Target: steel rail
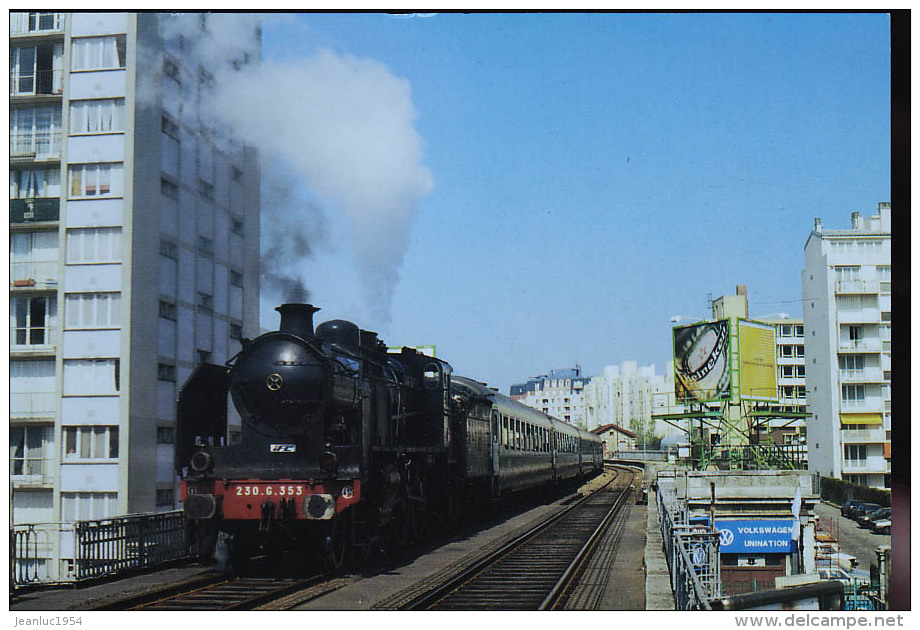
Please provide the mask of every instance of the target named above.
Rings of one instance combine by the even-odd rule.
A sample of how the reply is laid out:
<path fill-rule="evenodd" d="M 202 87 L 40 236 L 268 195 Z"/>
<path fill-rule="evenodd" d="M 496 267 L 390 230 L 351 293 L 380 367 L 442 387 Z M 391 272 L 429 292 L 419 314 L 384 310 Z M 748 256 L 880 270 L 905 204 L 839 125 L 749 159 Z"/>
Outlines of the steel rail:
<path fill-rule="evenodd" d="M 418 610 L 429 609 L 455 592 L 460 590 L 462 586 L 471 582 L 478 576 L 497 563 L 536 538 L 540 534 L 557 524 L 566 517 L 573 515 L 578 508 L 583 507 L 586 501 L 608 487 L 618 478 L 618 474 L 591 494 L 582 497 L 551 517 L 508 541 L 492 552 L 478 559 L 454 574 L 451 578 L 416 596 L 400 606 L 399 610 Z M 605 464 L 606 469 L 623 470 L 624 466 L 613 466 Z M 620 496 L 629 491 L 628 486 Z"/>
<path fill-rule="evenodd" d="M 604 518 L 579 551 L 577 555 L 566 569 L 553 588 L 540 605 L 538 610 L 552 610 L 558 605 L 563 594 L 583 567 L 585 562 L 594 552 L 599 542 L 606 533 L 622 505 L 624 498 L 630 495 L 630 491 L 634 489 L 635 472 L 633 472 L 633 480 L 616 499 Z"/>

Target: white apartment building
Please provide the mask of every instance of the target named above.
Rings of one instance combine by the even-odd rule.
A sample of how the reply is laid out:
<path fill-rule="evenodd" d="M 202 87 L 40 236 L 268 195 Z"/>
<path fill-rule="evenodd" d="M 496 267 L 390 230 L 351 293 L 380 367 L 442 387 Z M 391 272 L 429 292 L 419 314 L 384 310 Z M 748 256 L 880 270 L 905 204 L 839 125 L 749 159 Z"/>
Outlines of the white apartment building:
<path fill-rule="evenodd" d="M 873 487 L 890 487 L 891 419 L 891 203 L 881 202 L 875 215 L 865 217 L 854 211 L 850 229 L 825 230 L 818 218 L 805 246 L 805 265 L 802 274 L 806 368 L 812 416 L 808 424 L 809 469 L 822 474 Z"/>
<path fill-rule="evenodd" d="M 590 427 L 587 422 L 584 395 L 584 391 L 591 378 L 582 376 L 580 366 L 576 365 L 571 369 L 553 370 L 549 374 L 531 378 L 526 383 L 513 385 L 510 389 L 510 397 L 530 407 L 571 424 L 586 428 Z"/>
<path fill-rule="evenodd" d="M 593 378 L 585 387 L 584 396 L 586 417 L 589 429 L 611 424 L 635 431 L 650 428 L 663 436 L 673 433 L 677 430 L 665 423 L 655 423 L 652 416 L 674 412 L 676 408 L 673 372 L 671 365 L 664 375 L 656 374 L 655 365 L 641 366 L 635 361 L 624 361 L 617 365 L 605 366 L 602 374 Z"/>
<path fill-rule="evenodd" d="M 778 404 L 777 411 L 784 413 L 803 414 L 808 412 L 805 354 L 805 344 L 804 321 L 800 318 L 791 318 L 785 316 L 781 318 L 768 317 L 754 318 L 755 321 L 772 324 L 775 329 Z M 763 428 L 763 432 L 769 432 L 773 442 L 786 445 L 800 443 L 806 436 L 806 423 L 804 419 L 794 419 L 780 416 L 771 419 L 768 427 Z"/>
<path fill-rule="evenodd" d="M 180 387 L 199 361 L 221 363 L 238 351 L 240 337 L 258 335 L 260 175 L 256 152 L 235 140 L 198 105 L 200 95 L 212 85 L 217 68 L 205 67 L 192 38 L 162 37 L 165 14 L 12 12 L 10 23 L 10 442 L 11 523 L 53 523 L 175 508 L 177 502 L 173 455 L 175 400 Z"/>

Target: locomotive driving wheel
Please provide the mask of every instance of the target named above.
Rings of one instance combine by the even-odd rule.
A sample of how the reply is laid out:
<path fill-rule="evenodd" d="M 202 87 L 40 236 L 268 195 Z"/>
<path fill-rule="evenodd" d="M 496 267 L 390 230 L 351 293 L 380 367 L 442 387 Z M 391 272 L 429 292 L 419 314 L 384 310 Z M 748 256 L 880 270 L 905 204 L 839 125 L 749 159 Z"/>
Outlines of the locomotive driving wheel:
<path fill-rule="evenodd" d="M 322 551 L 323 560 L 328 564 L 330 568 L 337 571 L 341 569 L 344 563 L 346 544 L 346 532 L 341 519 L 335 518 L 329 524 L 328 529 L 323 538 Z"/>

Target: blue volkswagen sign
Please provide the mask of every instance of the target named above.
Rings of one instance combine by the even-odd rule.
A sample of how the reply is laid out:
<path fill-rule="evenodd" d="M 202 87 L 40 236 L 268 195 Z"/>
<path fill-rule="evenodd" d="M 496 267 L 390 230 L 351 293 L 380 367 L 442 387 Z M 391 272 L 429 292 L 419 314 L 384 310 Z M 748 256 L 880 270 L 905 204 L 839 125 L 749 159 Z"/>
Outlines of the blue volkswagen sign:
<path fill-rule="evenodd" d="M 720 553 L 742 553 L 749 554 L 772 553 L 787 553 L 793 550 L 791 546 L 793 519 L 782 519 L 780 520 L 716 520 L 716 528 L 719 532 L 720 540 Z"/>

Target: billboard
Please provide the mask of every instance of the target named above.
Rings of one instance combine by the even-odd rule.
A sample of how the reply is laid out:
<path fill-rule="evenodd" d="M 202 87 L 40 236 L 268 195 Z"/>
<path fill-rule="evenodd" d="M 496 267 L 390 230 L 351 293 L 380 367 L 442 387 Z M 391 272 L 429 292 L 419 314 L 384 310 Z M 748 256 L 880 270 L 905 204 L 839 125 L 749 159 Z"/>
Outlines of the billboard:
<path fill-rule="evenodd" d="M 739 345 L 739 389 L 741 398 L 759 400 L 777 400 L 777 394 L 775 330 L 773 326 L 746 321 L 738 320 Z"/>
<path fill-rule="evenodd" d="M 728 320 L 708 322 L 673 328 L 675 384 L 675 394 L 678 402 L 705 402 L 718 401 L 730 398 L 731 390 L 730 331 Z"/>

